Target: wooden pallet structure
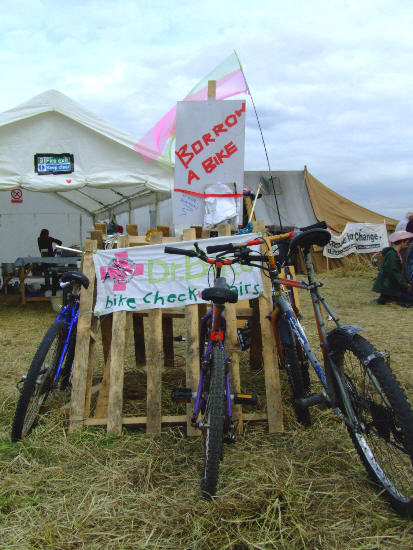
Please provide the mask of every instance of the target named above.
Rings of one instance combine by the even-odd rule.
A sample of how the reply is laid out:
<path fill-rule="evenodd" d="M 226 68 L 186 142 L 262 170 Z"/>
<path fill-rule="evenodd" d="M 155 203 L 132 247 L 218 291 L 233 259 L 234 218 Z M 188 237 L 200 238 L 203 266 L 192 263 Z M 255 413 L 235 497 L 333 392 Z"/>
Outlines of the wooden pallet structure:
<path fill-rule="evenodd" d="M 80 303 L 69 418 L 69 432 L 77 432 L 88 426 L 105 425 L 108 433 L 120 435 L 124 425 L 145 425 L 147 434 L 156 435 L 161 434 L 162 426 L 170 424 L 185 424 L 187 435 L 194 435 L 199 432 L 191 426 L 190 418 L 193 404 L 187 404 L 186 414 L 176 415 L 163 415 L 161 400 L 162 388 L 162 373 L 173 361 L 173 318 L 185 318 L 186 357 L 185 362 L 186 386 L 195 390 L 199 379 L 199 333 L 200 319 L 207 309 L 205 304 L 196 304 L 174 309 L 154 309 L 138 312 L 119 311 L 105 316 L 99 321 L 93 314 L 96 284 L 92 250 L 103 240 L 98 227 L 91 235 L 96 239 L 86 241 L 82 272 L 90 279 L 90 288 L 82 290 Z M 242 307 L 242 303 L 226 305 L 225 312 L 227 325 L 226 340 L 226 349 L 232 359 L 231 368 L 232 383 L 235 391 L 240 392 L 240 350 L 237 338 L 237 324 L 240 320 L 251 319 L 253 335 L 250 357 L 252 367 L 263 368 L 265 382 L 266 410 L 258 413 L 244 413 L 241 405 L 234 405 L 234 416 L 238 423 L 238 430 L 242 432 L 244 421 L 266 421 L 270 433 L 283 431 L 283 416 L 276 348 L 269 318 L 272 310 L 271 286 L 268 278 L 263 277 L 264 294 L 254 301 L 254 308 Z M 146 363 L 146 416 L 127 416 L 123 415 L 124 389 L 125 351 L 129 335 L 133 329 L 136 363 Z M 137 226 L 129 226 L 127 235 L 119 237 L 117 244 L 118 248 L 148 244 L 148 236 L 138 236 Z M 96 342 L 100 324 L 104 362 L 103 375 L 100 383 L 92 387 L 96 365 Z M 158 228 L 158 232 L 150 232 L 150 244 L 175 241 L 179 239 L 169 237 L 167 228 Z M 201 237 L 200 228 L 191 228 L 184 231 L 183 240 L 193 240 Z M 218 227 L 218 235 L 231 235 L 231 230 L 228 225 Z M 263 222 L 254 222 L 258 230 L 263 229 Z M 96 403 L 92 411 L 92 396 L 97 393 Z M 147 329 L 144 334 L 143 317 L 147 317 Z"/>

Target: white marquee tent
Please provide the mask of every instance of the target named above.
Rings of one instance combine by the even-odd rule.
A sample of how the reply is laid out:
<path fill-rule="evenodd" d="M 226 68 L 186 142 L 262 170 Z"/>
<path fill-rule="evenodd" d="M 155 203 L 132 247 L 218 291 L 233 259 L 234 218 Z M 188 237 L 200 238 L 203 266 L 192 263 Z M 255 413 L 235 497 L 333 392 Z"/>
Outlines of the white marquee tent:
<path fill-rule="evenodd" d="M 94 222 L 109 219 L 112 214 L 116 215 L 118 224 L 137 223 L 141 234 L 158 223 L 172 225 L 171 191 L 173 187 L 173 166 L 161 166 L 153 162 L 148 163 L 132 147 L 138 140 L 119 130 L 59 92 L 49 90 L 10 110 L 0 114 L 0 262 L 12 262 L 19 256 L 38 255 L 37 238 L 42 228 L 47 228 L 53 236 L 62 240 L 67 245 L 83 243 Z M 257 202 L 256 216 L 268 225 L 288 227 L 309 225 L 324 219 L 334 231 L 341 232 L 347 221 L 379 223 L 385 220 L 391 230 L 397 222 L 362 207 L 331 190 L 316 179 L 305 169 L 297 171 L 276 171 L 270 176 L 268 171 L 245 171 L 244 185 L 255 192 L 261 180 L 263 197 Z M 45 156 L 61 154 L 73 155 L 73 171 L 69 173 L 38 174 L 40 164 L 35 163 L 36 155 Z M 22 193 L 21 199 L 15 197 L 15 189 Z"/>
<path fill-rule="evenodd" d="M 91 228 L 94 220 L 108 219 L 112 213 L 127 212 L 126 223 L 144 221 L 150 228 L 149 211 L 170 195 L 173 179 L 173 167 L 146 162 L 132 147 L 138 140 L 119 130 L 66 96 L 54 90 L 49 90 L 12 109 L 0 114 L 0 262 L 12 262 L 17 256 L 37 255 L 37 237 L 41 228 L 48 228 L 53 236 L 61 239 L 68 245 L 84 241 L 87 230 Z M 69 173 L 48 173 L 36 172 L 35 156 L 50 155 L 73 155 L 73 171 Z M 140 208 L 139 221 L 130 215 L 136 208 Z"/>

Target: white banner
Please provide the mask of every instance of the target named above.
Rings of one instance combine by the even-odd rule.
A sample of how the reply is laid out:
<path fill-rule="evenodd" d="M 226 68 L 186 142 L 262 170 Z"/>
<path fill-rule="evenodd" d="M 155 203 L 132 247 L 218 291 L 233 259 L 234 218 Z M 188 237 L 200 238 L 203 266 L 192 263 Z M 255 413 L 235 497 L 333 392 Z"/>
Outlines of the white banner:
<path fill-rule="evenodd" d="M 324 247 L 323 254 L 329 258 L 339 258 L 344 257 L 354 252 L 359 253 L 365 253 L 378 252 L 388 245 L 387 229 L 385 223 L 381 224 L 363 223 L 347 223 L 342 234 L 338 236 L 332 235 L 330 243 Z"/>
<path fill-rule="evenodd" d="M 238 212 L 242 215 L 242 193 L 244 177 L 245 118 L 246 111 L 245 101 L 237 100 L 214 101 L 186 101 L 178 102 L 176 136 L 173 205 L 173 218 L 175 226 L 186 227 L 193 225 L 204 225 L 205 199 L 209 196 L 225 202 L 223 198 L 215 196 L 225 194 L 237 194 L 241 197 L 231 197 L 233 203 L 238 205 Z M 217 183 L 224 184 L 228 188 L 221 191 L 209 187 Z"/>
<path fill-rule="evenodd" d="M 176 242 L 108 250 L 97 250 L 93 256 L 97 283 L 97 294 L 94 314 L 100 315 L 122 310 L 135 311 L 156 308 L 166 308 L 179 307 L 204 302 L 201 297 L 202 290 L 213 284 L 213 273 L 209 271 L 210 266 L 197 258 L 177 255 L 165 254 L 163 249 L 167 245 L 184 249 L 193 249 L 193 243 L 198 242 L 200 247 L 205 251 L 207 246 L 228 243 L 244 243 L 257 237 L 257 233 L 244 235 L 189 241 L 180 241 Z M 232 266 L 225 266 L 222 271 L 230 288 L 237 291 L 240 299 L 250 299 L 258 297 L 263 290 L 260 269 L 236 264 Z M 251 247 L 258 251 L 259 247 Z"/>

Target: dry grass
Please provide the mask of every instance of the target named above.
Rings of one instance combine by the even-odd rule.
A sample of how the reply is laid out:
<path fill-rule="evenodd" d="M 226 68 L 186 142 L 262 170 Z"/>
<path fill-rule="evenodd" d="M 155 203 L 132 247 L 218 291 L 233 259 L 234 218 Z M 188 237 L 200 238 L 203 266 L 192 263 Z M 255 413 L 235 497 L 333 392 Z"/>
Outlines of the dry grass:
<path fill-rule="evenodd" d="M 222 464 L 218 499 L 207 503 L 199 498 L 199 479 L 202 460 L 199 438 L 184 438 L 182 427 L 166 428 L 160 438 L 147 437 L 141 430 L 125 430 L 121 438 L 111 437 L 100 427 L 89 429 L 76 436 L 68 435 L 65 419 L 55 407 L 49 409 L 34 432 L 22 443 L 10 444 L 10 426 L 17 396 L 16 381 L 26 371 L 42 335 L 55 316 L 48 304 L 16 305 L 16 297 L 2 298 L 0 316 L 0 449 L 0 487 L 1 547 L 9 549 L 179 549 L 318 549 L 410 549 L 413 545 L 413 524 L 397 516 L 371 486 L 344 429 L 330 413 L 314 410 L 314 426 L 303 431 L 296 422 L 289 406 L 285 406 L 285 433 L 269 436 L 264 425 L 249 426 L 235 446 L 227 446 Z M 410 323 L 413 311 L 393 305 L 376 306 L 370 290 L 374 274 L 366 270 L 351 271 L 323 275 L 324 293 L 344 321 L 359 324 L 369 331 L 366 335 L 379 349 L 391 351 L 392 367 L 413 399 Z M 131 380 L 144 380 L 143 370 L 135 368 L 130 355 L 127 372 Z M 308 301 L 303 296 L 304 326 L 310 326 L 311 314 Z M 141 393 L 137 388 L 129 397 L 129 408 L 136 409 Z M 167 384 L 173 385 L 173 373 L 179 373 L 179 353 L 182 361 L 184 352 L 178 348 L 177 366 L 166 378 Z M 253 373 L 250 381 L 258 384 L 261 373 Z M 307 330 L 314 339 L 314 330 Z"/>

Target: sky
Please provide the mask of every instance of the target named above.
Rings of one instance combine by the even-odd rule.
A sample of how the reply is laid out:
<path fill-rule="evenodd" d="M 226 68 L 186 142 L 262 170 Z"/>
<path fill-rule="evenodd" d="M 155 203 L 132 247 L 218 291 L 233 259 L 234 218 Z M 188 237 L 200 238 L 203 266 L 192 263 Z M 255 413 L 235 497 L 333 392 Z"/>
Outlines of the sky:
<path fill-rule="evenodd" d="M 59 0 L 0 0 L 0 67 L 1 71 L 0 112 L 11 108 L 50 88 L 60 91 L 121 129 L 140 139 L 176 102 L 182 100 L 203 77 L 235 50 L 239 56 L 261 125 L 271 170 L 303 170 L 304 164 L 315 177 L 340 194 L 374 211 L 399 219 L 409 210 L 413 210 L 413 3 L 409 0 L 262 0 L 254 2 L 241 0 L 166 1 L 162 0 L 72 0 L 66 3 Z M 247 96 L 245 170 L 267 170 L 268 162 L 251 101 Z"/>

